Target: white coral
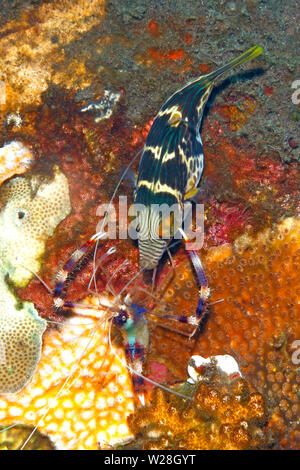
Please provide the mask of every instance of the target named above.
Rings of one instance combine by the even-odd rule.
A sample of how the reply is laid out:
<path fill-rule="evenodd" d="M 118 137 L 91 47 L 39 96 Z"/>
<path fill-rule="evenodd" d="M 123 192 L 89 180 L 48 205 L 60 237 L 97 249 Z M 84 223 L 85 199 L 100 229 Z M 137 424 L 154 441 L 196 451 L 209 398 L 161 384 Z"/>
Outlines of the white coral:
<path fill-rule="evenodd" d="M 45 250 L 45 245 L 48 237 L 52 235 L 56 227 L 71 211 L 67 178 L 56 168 L 53 180 L 49 183 L 43 182 L 36 175 L 30 178 L 18 177 L 12 179 L 1 187 L 0 198 L 0 250 L 0 393 L 9 393 L 21 390 L 32 377 L 40 358 L 42 342 L 42 336 L 46 328 L 46 321 L 41 318 L 31 302 L 21 302 L 14 293 L 13 287 L 25 287 L 33 275 L 31 271 L 38 272 L 41 265 L 41 260 Z"/>
<path fill-rule="evenodd" d="M 192 384 L 200 381 L 206 375 L 199 372 L 204 370 L 209 367 L 215 367 L 225 374 L 230 378 L 238 376 L 242 377 L 237 361 L 231 356 L 226 354 L 224 355 L 218 355 L 205 358 L 199 355 L 192 356 L 189 362 L 188 367 L 188 371 L 189 377 L 188 382 Z"/>

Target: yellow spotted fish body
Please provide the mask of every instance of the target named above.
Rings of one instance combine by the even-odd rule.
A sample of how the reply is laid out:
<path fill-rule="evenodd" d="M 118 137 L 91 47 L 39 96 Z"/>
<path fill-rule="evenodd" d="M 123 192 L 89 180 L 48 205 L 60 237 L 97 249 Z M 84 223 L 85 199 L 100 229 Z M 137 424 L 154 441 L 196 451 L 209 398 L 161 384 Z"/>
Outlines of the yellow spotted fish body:
<path fill-rule="evenodd" d="M 216 79 L 225 72 L 254 58 L 262 52 L 262 47 L 254 46 L 243 54 L 215 71 L 194 80 L 173 94 L 162 107 L 155 118 L 146 140 L 141 158 L 135 195 L 135 205 L 139 204 L 138 233 L 140 264 L 144 269 L 155 269 L 170 240 L 158 235 L 162 224 L 162 214 L 157 208 L 164 203 L 170 207 L 174 204 L 178 204 L 182 207 L 184 200 L 188 199 L 195 194 L 203 171 L 204 164 L 203 147 L 200 133 L 200 129 L 204 108 Z M 172 237 L 177 232 L 179 226 L 172 226 Z"/>

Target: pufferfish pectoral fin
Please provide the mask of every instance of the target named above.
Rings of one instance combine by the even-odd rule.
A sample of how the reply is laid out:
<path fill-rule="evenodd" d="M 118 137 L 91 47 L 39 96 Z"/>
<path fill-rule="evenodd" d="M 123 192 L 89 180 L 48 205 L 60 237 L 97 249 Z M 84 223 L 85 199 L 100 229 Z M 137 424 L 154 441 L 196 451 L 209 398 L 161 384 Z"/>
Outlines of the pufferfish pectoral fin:
<path fill-rule="evenodd" d="M 126 170 L 126 174 L 124 178 L 125 180 L 129 181 L 129 182 L 134 189 L 135 191 L 137 187 L 137 176 L 135 172 L 130 168 L 129 168 Z"/>
<path fill-rule="evenodd" d="M 118 180 L 124 181 L 126 185 L 133 189 L 135 192 L 137 188 L 137 176 L 135 172 L 130 167 L 123 164 L 120 167 L 119 171 L 117 173 Z"/>

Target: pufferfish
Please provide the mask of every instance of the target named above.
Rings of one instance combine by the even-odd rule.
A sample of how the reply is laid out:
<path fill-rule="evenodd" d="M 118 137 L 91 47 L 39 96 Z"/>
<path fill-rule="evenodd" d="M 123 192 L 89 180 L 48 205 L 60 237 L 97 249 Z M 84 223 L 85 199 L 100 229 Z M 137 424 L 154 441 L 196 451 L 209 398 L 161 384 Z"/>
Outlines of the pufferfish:
<path fill-rule="evenodd" d="M 155 269 L 173 237 L 180 227 L 177 220 L 169 223 L 171 238 L 165 238 L 162 234 L 163 215 L 159 207 L 164 204 L 171 208 L 174 204 L 182 208 L 185 200 L 190 199 L 196 195 L 204 164 L 203 146 L 200 134 L 200 128 L 204 109 L 216 79 L 227 71 L 252 59 L 262 53 L 262 47 L 254 46 L 238 57 L 209 74 L 203 75 L 192 81 L 174 93 L 161 108 L 157 115 L 147 136 L 141 157 L 134 199 L 134 204 L 138 208 L 137 226 L 140 264 L 142 268 L 150 270 Z"/>

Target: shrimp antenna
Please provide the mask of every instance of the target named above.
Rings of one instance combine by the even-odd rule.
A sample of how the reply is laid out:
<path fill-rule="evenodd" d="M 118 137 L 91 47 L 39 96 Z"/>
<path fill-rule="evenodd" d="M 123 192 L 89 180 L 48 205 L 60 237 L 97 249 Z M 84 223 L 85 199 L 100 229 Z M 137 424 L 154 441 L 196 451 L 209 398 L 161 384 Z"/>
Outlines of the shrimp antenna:
<path fill-rule="evenodd" d="M 93 329 L 91 329 L 90 335 L 90 339 L 84 348 L 80 356 L 73 366 L 68 376 L 59 390 L 56 395 L 54 399 L 58 398 L 63 392 L 69 388 L 68 383 L 78 367 L 80 362 L 91 343 L 99 325 L 100 325 L 109 319 L 107 315 L 112 309 L 114 305 L 109 306 L 104 312 L 104 318 L 99 320 Z M 32 431 L 20 448 L 20 450 L 23 450 L 35 432 L 38 428 L 40 423 L 44 420 L 47 414 L 50 409 L 50 405 L 46 404 L 42 409 L 45 408 L 45 411 Z M 145 268 L 142 268 L 125 286 L 120 292 L 119 294 L 120 296 L 123 292 L 133 281 Z M 110 319 L 114 317 L 112 315 Z M 74 383 L 74 381 L 70 384 Z M 73 379 L 76 380 L 77 378 Z"/>
<path fill-rule="evenodd" d="M 50 294 L 52 294 L 52 290 L 40 276 L 34 271 L 24 265 L 18 263 L 18 264 L 15 265 L 18 266 L 26 270 L 35 276 L 47 290 Z"/>
<path fill-rule="evenodd" d="M 80 362 L 91 343 L 95 334 L 97 330 L 98 325 L 102 323 L 108 319 L 105 317 L 97 322 L 97 324 L 94 329 L 91 330 L 90 334 L 90 338 L 88 342 L 84 348 L 80 356 L 73 366 L 68 376 L 61 387 L 58 391 L 54 398 L 54 400 L 61 396 L 63 392 L 68 390 L 77 379 L 77 376 L 68 386 L 68 383 L 78 367 Z M 25 447 L 38 428 L 40 424 L 45 418 L 47 414 L 50 409 L 50 405 L 47 404 L 41 409 L 45 408 L 45 411 L 32 431 L 20 448 L 20 450 L 24 450 Z M 109 308 L 105 313 L 107 313 L 112 308 Z"/>

